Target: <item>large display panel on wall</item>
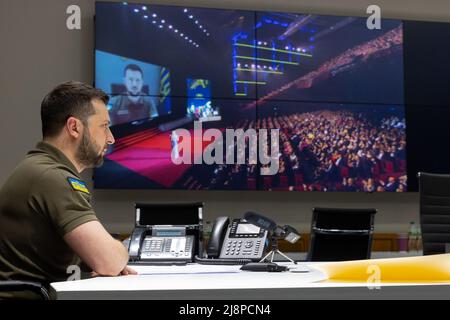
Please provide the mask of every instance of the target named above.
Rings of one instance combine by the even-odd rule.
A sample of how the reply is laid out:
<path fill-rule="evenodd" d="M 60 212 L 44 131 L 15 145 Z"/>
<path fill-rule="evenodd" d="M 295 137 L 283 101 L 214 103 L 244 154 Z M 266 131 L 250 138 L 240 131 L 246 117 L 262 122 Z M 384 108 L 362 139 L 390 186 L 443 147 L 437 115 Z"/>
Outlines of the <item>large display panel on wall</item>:
<path fill-rule="evenodd" d="M 403 192 L 407 190 L 406 134 L 403 57 L 403 23 L 399 20 L 383 20 L 379 31 L 368 29 L 364 18 L 289 13 L 212 9 L 127 3 L 96 2 L 96 86 L 111 95 L 109 110 L 116 143 L 108 152 L 104 166 L 95 170 L 94 183 L 96 188 L 117 189 L 252 190 Z M 279 129 L 279 149 L 275 157 L 278 164 L 275 174 L 261 175 L 263 164 L 251 162 L 251 139 L 246 137 L 243 143 L 225 140 L 227 129 L 244 132 Z M 216 139 L 207 139 L 194 130 L 200 126 L 223 134 L 222 153 L 216 149 L 212 154 L 216 160 L 222 158 L 222 163 L 208 163 L 204 154 Z M 185 156 L 176 148 L 189 145 L 191 163 L 175 164 L 174 158 Z M 242 161 L 228 161 L 227 155 L 232 151 L 239 153 L 244 148 Z M 174 135 L 178 128 L 189 134 L 188 138 Z M 268 140 L 267 145 L 257 145 L 270 151 L 273 141 Z"/>

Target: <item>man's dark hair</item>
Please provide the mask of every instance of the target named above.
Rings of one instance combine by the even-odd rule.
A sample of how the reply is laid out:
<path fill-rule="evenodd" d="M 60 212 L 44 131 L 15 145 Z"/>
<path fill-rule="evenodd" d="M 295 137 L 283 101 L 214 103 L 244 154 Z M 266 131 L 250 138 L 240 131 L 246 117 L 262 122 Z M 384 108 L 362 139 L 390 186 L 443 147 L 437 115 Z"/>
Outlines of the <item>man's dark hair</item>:
<path fill-rule="evenodd" d="M 69 117 L 74 117 L 80 120 L 87 125 L 87 120 L 91 115 L 95 114 L 95 110 L 92 104 L 92 99 L 97 99 L 107 104 L 109 100 L 109 96 L 101 90 L 92 87 L 86 84 L 79 82 L 71 81 L 59 85 L 46 95 L 41 104 L 41 116 L 43 137 L 53 137 L 57 135 L 65 125 Z"/>
<path fill-rule="evenodd" d="M 140 72 L 142 77 L 143 77 L 143 72 L 141 68 L 137 65 L 133 64 L 130 64 L 126 66 L 124 71 L 124 75 L 126 75 L 127 70 L 136 71 Z"/>

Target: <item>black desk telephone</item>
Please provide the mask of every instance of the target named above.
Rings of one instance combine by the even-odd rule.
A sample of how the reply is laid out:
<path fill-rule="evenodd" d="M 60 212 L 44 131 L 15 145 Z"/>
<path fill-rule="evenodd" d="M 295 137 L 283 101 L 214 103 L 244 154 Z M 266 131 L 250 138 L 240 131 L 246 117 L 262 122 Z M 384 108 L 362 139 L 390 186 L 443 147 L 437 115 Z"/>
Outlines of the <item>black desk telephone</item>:
<path fill-rule="evenodd" d="M 197 257 L 196 261 L 200 263 L 217 263 L 242 264 L 253 261 L 258 261 L 262 258 L 266 245 L 267 233 L 268 232 L 242 219 L 233 219 L 230 224 L 230 219 L 226 217 L 218 217 L 215 222 L 212 230 L 211 237 L 207 246 L 207 259 Z"/>
<path fill-rule="evenodd" d="M 130 239 L 129 252 L 130 260 L 134 262 L 140 261 L 138 262 L 145 263 L 151 261 L 157 262 L 168 261 L 177 262 L 190 262 L 193 260 L 194 250 L 194 243 L 195 239 L 194 235 L 186 235 L 186 226 L 154 226 L 150 229 L 142 228 L 135 228 Z"/>
<path fill-rule="evenodd" d="M 194 256 L 202 252 L 202 213 L 203 203 L 136 203 L 135 227 L 130 238 L 128 249 L 131 264 L 183 264 L 194 261 Z"/>

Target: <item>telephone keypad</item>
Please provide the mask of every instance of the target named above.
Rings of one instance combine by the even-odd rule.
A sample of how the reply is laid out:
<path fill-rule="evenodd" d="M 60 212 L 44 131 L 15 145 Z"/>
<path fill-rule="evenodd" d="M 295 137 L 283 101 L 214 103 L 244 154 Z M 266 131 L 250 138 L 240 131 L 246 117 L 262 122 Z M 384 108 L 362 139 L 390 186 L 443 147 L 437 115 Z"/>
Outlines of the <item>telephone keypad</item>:
<path fill-rule="evenodd" d="M 178 237 L 154 237 L 148 236 L 144 241 L 141 254 L 141 259 L 175 260 L 181 259 L 182 260 L 190 259 L 193 253 L 193 243 L 194 236 Z"/>
<path fill-rule="evenodd" d="M 262 246 L 262 242 L 261 238 L 241 239 L 233 239 L 227 238 L 224 242 L 221 253 L 221 257 L 240 258 L 260 259 L 262 256 L 264 247 Z"/>

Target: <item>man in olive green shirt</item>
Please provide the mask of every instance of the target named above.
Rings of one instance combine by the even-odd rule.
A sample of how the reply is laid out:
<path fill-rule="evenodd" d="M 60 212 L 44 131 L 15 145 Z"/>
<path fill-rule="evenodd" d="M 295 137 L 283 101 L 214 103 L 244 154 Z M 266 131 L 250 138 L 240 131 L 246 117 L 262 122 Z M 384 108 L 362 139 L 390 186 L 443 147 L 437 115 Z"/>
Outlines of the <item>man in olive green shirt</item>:
<path fill-rule="evenodd" d="M 108 96 L 102 91 L 78 82 L 68 82 L 57 87 L 44 98 L 41 107 L 43 138 L 16 168 L 0 190 L 0 280 L 19 280 L 40 282 L 47 286 L 50 282 L 67 280 L 71 273 L 68 268 L 79 263 L 80 259 L 93 270 L 93 274 L 109 276 L 135 274 L 135 271 L 127 267 L 128 255 L 126 248 L 120 242 L 113 239 L 98 220 L 90 202 L 91 194 L 79 175 L 85 169 L 101 165 L 108 146 L 114 143 L 114 138 L 109 128 L 110 123 L 107 108 Z M 0 298 L 12 296 L 0 292 Z"/>

